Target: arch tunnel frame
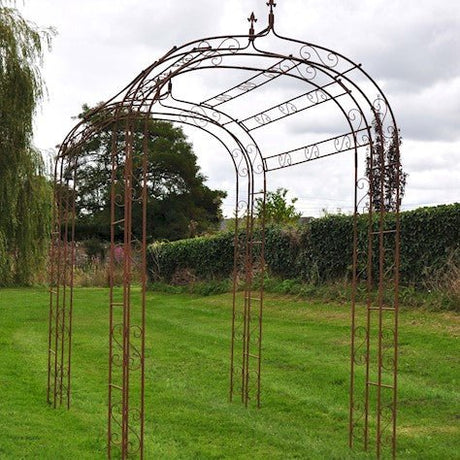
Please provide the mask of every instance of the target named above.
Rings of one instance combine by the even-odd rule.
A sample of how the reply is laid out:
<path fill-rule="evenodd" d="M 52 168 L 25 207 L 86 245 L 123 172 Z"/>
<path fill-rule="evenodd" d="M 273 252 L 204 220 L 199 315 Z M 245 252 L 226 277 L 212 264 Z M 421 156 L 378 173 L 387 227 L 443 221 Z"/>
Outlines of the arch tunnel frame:
<path fill-rule="evenodd" d="M 399 241 L 400 175 L 401 167 L 399 142 L 395 142 L 396 160 L 388 165 L 384 152 L 399 134 L 393 111 L 378 84 L 360 65 L 328 48 L 279 35 L 275 29 L 274 2 L 269 1 L 268 27 L 256 34 L 252 16 L 249 34 L 219 36 L 196 40 L 172 49 L 142 72 L 118 94 L 86 115 L 69 133 L 60 147 L 55 165 L 53 230 L 50 254 L 50 291 L 47 400 L 54 407 L 71 405 L 72 324 L 74 297 L 74 271 L 76 255 L 76 200 L 78 196 L 78 171 L 83 161 L 89 161 L 82 152 L 86 144 L 97 133 L 109 129 L 112 137 L 110 195 L 111 233 L 109 265 L 109 302 L 108 457 L 144 456 L 146 305 L 148 243 L 147 237 L 148 169 L 147 141 L 151 120 L 168 121 L 176 125 L 191 126 L 215 138 L 229 156 L 235 175 L 235 222 L 230 364 L 230 401 L 238 395 L 244 404 L 261 404 L 262 337 L 265 259 L 265 218 L 259 235 L 254 232 L 255 204 L 258 199 L 265 208 L 268 178 L 271 172 L 346 152 L 352 152 L 354 195 L 353 199 L 351 331 L 350 336 L 349 447 L 375 448 L 376 456 L 396 455 L 398 340 Z M 267 154 L 252 133 L 330 102 L 343 119 L 348 131 L 280 152 Z M 175 95 L 175 79 L 214 69 L 248 74 L 248 78 L 202 101 L 184 100 Z M 300 94 L 257 112 L 243 119 L 224 108 L 225 104 L 238 102 L 276 81 L 302 83 Z M 115 287 L 116 229 L 123 234 L 123 283 L 121 295 Z M 383 197 L 388 174 L 395 178 L 394 194 L 388 210 L 383 205 L 377 209 L 372 196 L 376 193 Z M 134 248 L 139 248 L 141 272 L 140 310 L 135 313 L 134 284 Z M 132 227 L 132 208 L 137 202 L 142 208 L 142 235 L 137 242 Z M 139 123 L 143 128 L 143 149 L 136 153 L 133 137 Z M 367 300 L 363 308 L 358 301 L 358 290 L 363 282 L 366 287 Z M 363 242 L 358 223 L 364 218 L 367 222 L 367 231 Z M 364 153 L 368 174 L 361 178 L 359 171 Z M 276 52 L 264 49 L 265 38 L 271 50 L 274 42 L 278 47 Z M 140 187 L 140 196 L 133 196 L 136 180 Z M 90 160 L 97 161 L 97 153 Z"/>

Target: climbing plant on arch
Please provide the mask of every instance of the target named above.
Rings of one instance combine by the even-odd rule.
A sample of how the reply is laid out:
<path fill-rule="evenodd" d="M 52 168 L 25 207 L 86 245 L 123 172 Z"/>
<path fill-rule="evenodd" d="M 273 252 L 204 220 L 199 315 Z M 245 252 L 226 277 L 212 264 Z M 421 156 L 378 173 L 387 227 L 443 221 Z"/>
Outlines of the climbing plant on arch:
<path fill-rule="evenodd" d="M 109 300 L 108 457 L 143 456 L 144 435 L 145 325 L 147 277 L 147 220 L 156 218 L 147 214 L 149 119 L 164 120 L 202 131 L 218 142 L 235 176 L 235 231 L 230 363 L 230 400 L 240 399 L 244 405 L 261 404 L 261 370 L 264 254 L 265 248 L 264 228 L 254 233 L 255 203 L 265 202 L 268 178 L 276 171 L 301 169 L 306 178 L 309 163 L 331 158 L 344 157 L 350 166 L 350 187 L 353 191 L 354 216 L 352 264 L 351 332 L 349 444 L 351 448 L 375 449 L 378 458 L 385 453 L 396 455 L 399 236 L 400 172 L 399 143 L 393 144 L 396 152 L 390 165 L 384 151 L 399 133 L 390 105 L 378 85 L 361 66 L 342 55 L 324 47 L 279 35 L 275 28 L 274 0 L 269 0 L 268 26 L 256 33 L 254 13 L 249 18 L 249 34 L 220 36 L 197 40 L 172 49 L 144 70 L 128 85 L 111 99 L 90 113 L 68 135 L 60 147 L 55 170 L 55 204 L 50 271 L 48 402 L 55 407 L 65 405 L 70 408 L 73 292 L 73 273 L 75 262 L 75 206 L 79 190 L 79 168 L 83 163 L 99 161 L 97 154 L 83 148 L 101 130 L 111 133 L 111 238 L 109 264 Z M 383 206 L 375 210 L 375 194 L 386 195 L 385 179 L 390 173 L 393 178 L 393 209 Z M 123 289 L 115 289 L 114 268 L 120 255 L 116 236 L 123 234 Z M 328 136 L 318 136 L 310 125 L 326 109 L 331 124 Z M 142 210 L 143 231 L 140 240 L 133 235 L 133 203 L 139 203 Z M 287 133 L 293 123 L 301 133 L 302 141 L 294 146 L 299 136 L 274 142 L 270 135 L 277 124 L 277 133 Z M 357 220 L 362 213 L 368 216 L 368 231 L 366 242 L 358 239 Z M 369 296 L 364 308 L 356 304 L 356 290 L 365 285 Z M 136 281 L 134 262 L 135 253 L 141 264 L 141 279 Z M 196 78 L 206 82 L 205 89 L 190 90 Z M 396 214 L 396 220 L 387 218 L 389 211 Z M 141 291 L 130 289 L 138 281 Z M 139 133 L 144 140 L 141 146 L 138 141 Z M 273 145 L 288 147 L 274 150 Z"/>

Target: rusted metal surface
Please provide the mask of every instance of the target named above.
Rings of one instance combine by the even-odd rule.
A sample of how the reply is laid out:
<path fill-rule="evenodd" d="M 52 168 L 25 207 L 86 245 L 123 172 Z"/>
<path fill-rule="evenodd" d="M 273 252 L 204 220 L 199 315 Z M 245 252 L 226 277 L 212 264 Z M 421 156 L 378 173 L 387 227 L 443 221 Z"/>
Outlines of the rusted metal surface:
<path fill-rule="evenodd" d="M 74 199 L 75 191 L 75 168 L 71 169 L 64 174 L 64 168 L 55 168 L 55 206 L 53 211 L 54 219 L 50 256 L 49 323 L 48 346 L 48 376 L 47 401 L 55 408 L 64 405 L 69 409 L 70 403 L 71 357 L 72 331 L 73 287 L 73 268 L 75 264 L 75 203 Z"/>
<path fill-rule="evenodd" d="M 62 144 L 56 161 L 54 222 L 50 258 L 50 289 L 48 375 L 48 402 L 54 406 L 70 405 L 72 322 L 75 251 L 75 201 L 78 196 L 78 168 L 82 162 L 99 160 L 84 157 L 81 148 L 102 130 L 112 132 L 111 197 L 111 235 L 109 265 L 108 458 L 143 457 L 144 453 L 147 254 L 147 220 L 156 217 L 147 215 L 149 119 L 162 120 L 197 129 L 220 142 L 235 178 L 235 219 L 233 285 L 231 312 L 229 398 L 260 407 L 262 398 L 261 387 L 265 252 L 265 216 L 256 216 L 256 202 L 260 199 L 264 210 L 270 174 L 295 166 L 304 168 L 309 162 L 342 155 L 353 165 L 354 211 L 353 244 L 353 293 L 351 303 L 351 371 L 349 429 L 350 448 L 372 450 L 379 457 L 396 454 L 399 250 L 399 144 L 396 164 L 386 164 L 383 150 L 398 129 L 387 99 L 375 81 L 356 63 L 330 49 L 278 35 L 275 28 L 275 1 L 269 0 L 267 26 L 257 33 L 256 26 L 261 23 L 251 13 L 249 34 L 211 37 L 174 47 L 144 71 L 110 100 L 96 109 L 71 131 Z M 264 138 L 271 133 L 275 125 L 284 127 L 324 107 L 336 113 L 341 125 L 322 138 L 312 138 L 306 128 L 300 143 L 287 139 L 279 153 L 264 144 Z M 397 195 L 393 209 L 376 209 L 371 196 L 377 188 L 383 194 L 385 176 L 391 171 L 396 173 Z M 196 75 L 210 78 L 209 95 L 185 93 L 180 81 Z M 115 286 L 116 251 L 118 246 L 115 231 L 122 231 L 122 287 Z M 133 203 L 140 203 L 142 210 L 142 238 L 133 238 Z M 143 148 L 134 147 L 134 127 L 144 121 Z M 367 304 L 363 307 L 357 301 L 357 293 L 363 284 L 367 286 Z M 357 222 L 367 216 L 368 231 L 364 241 Z M 363 177 L 363 167 L 368 157 L 372 160 L 370 177 Z M 290 88 L 289 96 L 279 100 L 284 84 Z M 216 84 L 223 73 L 232 77 Z M 136 283 L 141 289 L 131 289 Z"/>
<path fill-rule="evenodd" d="M 108 458 L 143 457 L 144 432 L 145 376 L 145 349 L 146 267 L 146 253 L 147 161 L 145 146 L 142 152 L 136 152 L 134 148 L 132 121 L 128 119 L 119 125 L 123 132 L 122 168 L 120 168 L 119 129 L 115 128 L 112 134 L 111 217 L 111 234 L 109 276 L 110 291 L 109 324 L 108 452 Z M 123 275 L 121 288 L 115 285 L 114 270 L 117 263 L 115 229 L 120 225 L 123 229 L 123 240 L 121 262 Z M 143 218 L 141 247 L 139 248 L 133 234 L 133 221 L 132 217 L 133 205 L 136 201 L 141 203 Z M 135 180 L 133 170 L 140 170 L 141 191 L 139 196 L 135 196 L 135 190 L 133 184 Z M 141 278 L 137 279 L 136 253 L 140 253 Z M 132 289 L 132 285 L 141 283 L 141 296 Z M 140 310 L 136 311 L 136 303 L 140 303 Z"/>

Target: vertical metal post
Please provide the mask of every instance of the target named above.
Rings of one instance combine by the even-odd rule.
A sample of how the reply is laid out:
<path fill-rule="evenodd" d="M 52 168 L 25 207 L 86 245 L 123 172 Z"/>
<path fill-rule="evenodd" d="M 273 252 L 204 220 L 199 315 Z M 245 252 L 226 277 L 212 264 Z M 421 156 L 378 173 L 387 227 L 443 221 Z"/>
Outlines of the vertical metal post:
<path fill-rule="evenodd" d="M 73 184 L 71 192 L 71 236 L 70 259 L 70 294 L 69 303 L 68 326 L 68 343 L 67 366 L 67 408 L 70 409 L 71 399 L 71 376 L 72 354 L 72 343 L 73 321 L 74 286 L 74 273 L 76 261 L 75 222 L 76 224 L 76 201 L 77 179 L 77 168 L 78 166 L 76 158 L 72 165 L 72 176 Z"/>
<path fill-rule="evenodd" d="M 242 357 L 242 383 L 241 387 L 242 393 L 242 401 L 247 407 L 249 400 L 249 354 L 250 332 L 251 308 L 252 265 L 252 240 L 253 218 L 253 178 L 251 169 L 251 176 L 248 182 L 246 220 L 245 241 L 244 279 L 245 283 L 244 287 L 243 332 Z"/>
<path fill-rule="evenodd" d="M 239 270 L 239 265 L 238 261 L 239 253 L 239 188 L 239 174 L 236 167 L 235 176 L 235 210 L 234 214 L 235 224 L 233 242 L 234 247 L 233 256 L 232 290 L 232 306 L 231 329 L 230 363 L 230 377 L 229 400 L 232 403 L 235 389 L 234 387 L 235 383 L 235 347 L 237 322 L 237 297 Z"/>
<path fill-rule="evenodd" d="M 72 331 L 73 297 L 73 274 L 75 258 L 75 213 L 76 163 L 70 158 L 66 161 L 61 158 L 57 158 L 55 166 L 53 216 L 49 274 L 50 286 L 49 290 L 48 353 L 47 401 L 55 408 L 64 405 L 70 409 L 71 395 L 71 353 Z"/>
<path fill-rule="evenodd" d="M 397 373 L 399 257 L 399 240 L 400 236 L 399 209 L 400 194 L 399 185 L 399 169 L 396 173 L 396 208 L 392 214 L 391 204 L 385 202 L 386 181 L 393 168 L 399 168 L 399 164 L 388 164 L 385 151 L 385 140 L 380 115 L 376 114 L 376 130 L 380 140 L 370 146 L 369 165 L 369 193 L 367 261 L 367 296 L 365 326 L 363 330 L 365 337 L 365 349 L 364 360 L 358 356 L 361 345 L 357 342 L 360 329 L 357 325 L 356 306 L 355 298 L 358 280 L 354 273 L 352 311 L 350 417 L 349 446 L 353 447 L 358 439 L 358 431 L 361 420 L 359 402 L 359 388 L 357 364 L 365 364 L 365 370 L 363 402 L 364 409 L 362 427 L 364 449 L 369 450 L 371 446 L 375 446 L 375 454 L 378 459 L 391 453 L 394 458 L 396 454 Z M 387 292 L 393 288 L 392 306 L 388 303 Z M 354 248 L 353 264 L 356 268 L 358 258 Z M 356 248 L 357 241 L 355 228 L 354 244 Z"/>
<path fill-rule="evenodd" d="M 229 397 L 231 402 L 236 392 L 235 374 L 237 370 L 235 363 L 236 356 L 235 349 L 237 341 L 241 340 L 241 369 L 241 385 L 239 389 L 242 403 L 247 407 L 253 399 L 260 408 L 261 382 L 262 317 L 263 311 L 263 280 L 265 264 L 264 258 L 265 244 L 265 220 L 263 216 L 257 239 L 255 239 L 255 210 L 256 196 L 261 196 L 265 207 L 266 182 L 264 173 L 263 191 L 255 192 L 254 164 L 248 153 L 252 146 L 248 146 L 244 157 L 246 162 L 244 172 L 239 175 L 247 179 L 246 198 L 240 201 L 239 188 L 239 178 L 236 179 L 236 207 L 235 216 L 236 220 L 234 240 L 233 289 L 230 364 L 230 386 Z M 238 286 L 239 272 L 242 268 L 244 281 L 241 303 L 239 303 Z M 244 228 L 242 234 L 239 225 L 239 211 L 244 203 Z M 260 278 L 259 283 L 258 294 L 255 296 L 255 283 L 256 275 Z M 239 240 L 244 236 L 244 244 Z"/>
<path fill-rule="evenodd" d="M 373 232 L 373 214 L 373 202 L 372 197 L 374 193 L 374 180 L 373 176 L 374 166 L 374 158 L 373 149 L 374 147 L 371 143 L 369 187 L 369 205 L 368 216 L 367 239 L 367 289 L 366 312 L 366 324 L 365 329 L 366 345 L 365 364 L 366 368 L 365 372 L 364 405 L 364 450 L 368 451 L 369 441 L 369 415 L 370 407 L 369 403 L 370 393 L 370 386 L 369 386 L 371 367 L 371 331 L 372 293 L 374 288 L 373 284 L 374 280 L 373 263 Z"/>
<path fill-rule="evenodd" d="M 397 422 L 398 380 L 399 323 L 399 287 L 400 247 L 400 223 L 401 179 L 400 175 L 401 169 L 401 165 L 399 143 L 399 138 L 396 147 L 396 169 L 396 205 L 395 216 L 396 220 L 395 224 L 394 273 L 394 297 L 393 301 L 394 315 L 394 325 L 393 346 L 394 350 L 393 357 L 393 389 L 392 412 L 392 457 L 396 458 L 397 440 Z M 399 137 L 399 133 L 395 127 L 396 130 L 394 135 Z"/>
<path fill-rule="evenodd" d="M 112 151 L 111 198 L 111 239 L 109 272 L 110 288 L 109 332 L 108 427 L 108 456 L 126 458 L 136 456 L 142 459 L 144 454 L 145 382 L 145 339 L 147 272 L 147 216 L 148 156 L 147 127 L 145 127 L 143 144 L 140 151 L 136 151 L 139 132 L 135 117 L 127 119 L 123 135 L 118 139 L 119 134 L 117 126 L 113 125 Z M 135 292 L 132 288 L 136 272 L 134 246 L 136 236 L 133 232 L 133 206 L 141 203 L 142 231 L 140 245 L 140 253 L 141 287 L 140 298 L 141 308 L 139 318 L 134 309 L 135 304 L 133 299 Z M 123 277 L 121 290 L 115 286 L 115 273 L 120 256 L 122 260 Z M 116 228 L 123 227 L 123 244 L 121 251 L 117 245 Z M 134 177 L 134 171 L 140 172 L 140 177 Z M 119 142 L 123 142 L 123 150 L 118 148 Z"/>
<path fill-rule="evenodd" d="M 148 195 L 148 186 L 149 146 L 149 125 L 150 119 L 146 118 L 144 122 L 143 147 L 142 158 L 142 245 L 141 280 L 142 288 L 141 311 L 141 351 L 140 362 L 141 370 L 140 409 L 140 456 L 141 460 L 144 458 L 144 441 L 145 419 L 145 352 L 146 318 L 146 306 L 147 276 L 147 243 Z"/>
<path fill-rule="evenodd" d="M 49 268 L 49 280 L 50 284 L 49 291 L 49 308 L 48 331 L 48 358 L 47 393 L 47 400 L 48 404 L 54 404 L 54 371 L 53 373 L 55 350 L 54 344 L 55 324 L 55 298 L 58 294 L 59 284 L 57 278 L 57 265 L 60 261 L 57 253 L 58 249 L 60 230 L 58 224 L 58 214 L 59 210 L 58 199 L 58 170 L 59 160 L 56 160 L 55 168 L 53 194 L 53 210 L 50 255 Z"/>
<path fill-rule="evenodd" d="M 115 303 L 114 295 L 115 283 L 114 277 L 115 255 L 115 231 L 117 223 L 116 205 L 117 197 L 117 176 L 118 172 L 117 143 L 118 127 L 116 122 L 113 126 L 111 149 L 111 173 L 110 196 L 110 219 L 111 223 L 110 228 L 110 239 L 109 272 L 109 287 L 110 291 L 109 296 L 109 355 L 108 392 L 108 439 L 107 443 L 108 455 L 108 459 L 112 458 L 112 447 L 117 447 L 121 445 L 121 437 L 119 433 L 115 431 L 114 424 L 120 425 L 115 414 L 117 407 L 115 401 L 114 391 L 118 392 L 122 390 L 121 385 L 116 385 L 115 381 L 114 370 L 117 364 L 118 356 L 114 351 L 115 332 L 114 309 L 123 305 L 123 303 Z"/>
<path fill-rule="evenodd" d="M 259 275 L 260 279 L 259 294 L 258 325 L 258 341 L 257 348 L 258 352 L 257 361 L 257 407 L 261 408 L 261 371 L 262 349 L 263 319 L 264 289 L 265 263 L 265 243 L 266 235 L 265 231 L 266 223 L 266 177 L 264 173 L 262 197 L 262 211 L 261 234 L 259 261 Z"/>
<path fill-rule="evenodd" d="M 130 352 L 131 324 L 131 289 L 132 267 L 132 196 L 133 190 L 132 185 L 133 139 L 132 127 L 130 122 L 125 133 L 126 138 L 125 153 L 124 178 L 124 210 L 125 214 L 124 227 L 124 240 L 123 279 L 123 321 L 122 325 L 123 335 L 123 350 L 122 371 L 123 377 L 122 416 L 122 459 L 127 458 L 129 450 L 129 425 L 130 419 L 129 415 L 130 407 Z"/>
<path fill-rule="evenodd" d="M 358 216 L 359 212 L 358 205 L 358 189 L 359 185 L 358 170 L 358 152 L 355 146 L 354 155 L 354 203 L 353 226 L 353 252 L 352 261 L 353 267 L 351 310 L 351 341 L 350 364 L 350 378 L 349 425 L 349 447 L 353 448 L 354 444 L 355 414 L 355 365 L 356 343 L 356 302 L 358 278 Z"/>

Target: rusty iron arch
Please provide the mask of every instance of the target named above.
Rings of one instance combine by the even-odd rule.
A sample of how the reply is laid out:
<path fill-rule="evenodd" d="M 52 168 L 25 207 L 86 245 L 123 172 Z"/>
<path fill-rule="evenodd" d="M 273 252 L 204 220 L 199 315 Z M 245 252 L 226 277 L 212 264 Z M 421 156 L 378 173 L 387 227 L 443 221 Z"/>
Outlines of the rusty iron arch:
<path fill-rule="evenodd" d="M 351 300 L 349 447 L 375 450 L 377 457 L 396 454 L 396 424 L 397 406 L 400 166 L 399 141 L 395 143 L 396 157 L 390 165 L 384 151 L 399 135 L 393 111 L 380 87 L 362 67 L 343 55 L 324 47 L 279 35 L 275 28 L 274 0 L 269 0 L 268 26 L 256 34 L 254 13 L 249 18 L 249 34 L 210 37 L 193 41 L 172 49 L 148 67 L 111 99 L 88 114 L 66 137 L 60 148 L 55 167 L 54 212 L 50 266 L 50 297 L 48 363 L 48 402 L 55 407 L 65 405 L 70 408 L 73 300 L 76 247 L 75 219 L 79 168 L 84 161 L 98 161 L 97 151 L 85 157 L 83 149 L 93 136 L 104 130 L 112 135 L 110 198 L 111 225 L 109 310 L 108 457 L 144 456 L 145 320 L 147 280 L 147 206 L 149 121 L 160 120 L 197 129 L 218 141 L 229 158 L 235 177 L 235 203 L 236 225 L 234 241 L 233 290 L 231 325 L 230 378 L 230 401 L 238 395 L 244 405 L 261 404 L 261 373 L 265 254 L 265 218 L 260 232 L 254 232 L 255 202 L 260 198 L 265 203 L 268 178 L 276 171 L 351 152 L 354 215 L 352 264 L 353 291 Z M 347 131 L 305 141 L 280 152 L 267 151 L 263 143 L 269 127 L 286 124 L 328 106 L 335 107 L 334 116 Z M 184 97 L 176 94 L 176 86 L 199 75 L 210 75 L 217 69 L 237 81 L 196 98 L 190 91 Z M 121 290 L 115 288 L 113 269 L 115 264 L 116 230 L 123 234 L 123 284 Z M 396 184 L 390 208 L 377 207 L 371 197 L 377 192 L 383 197 L 386 177 L 393 174 Z M 142 207 L 142 235 L 138 238 L 133 234 L 132 213 L 135 202 Z M 135 281 L 134 253 L 140 259 L 140 294 L 131 288 Z M 357 301 L 358 285 L 366 284 L 367 302 L 363 308 Z M 367 219 L 367 233 L 364 238 L 357 225 L 362 218 Z M 135 134 L 143 139 L 141 148 L 135 148 Z M 245 100 L 255 103 L 254 111 L 246 110 Z M 259 102 L 268 87 L 270 100 Z M 278 94 L 291 95 L 279 102 Z M 310 134 L 307 124 L 302 134 Z M 362 174 L 367 164 L 368 175 Z"/>

